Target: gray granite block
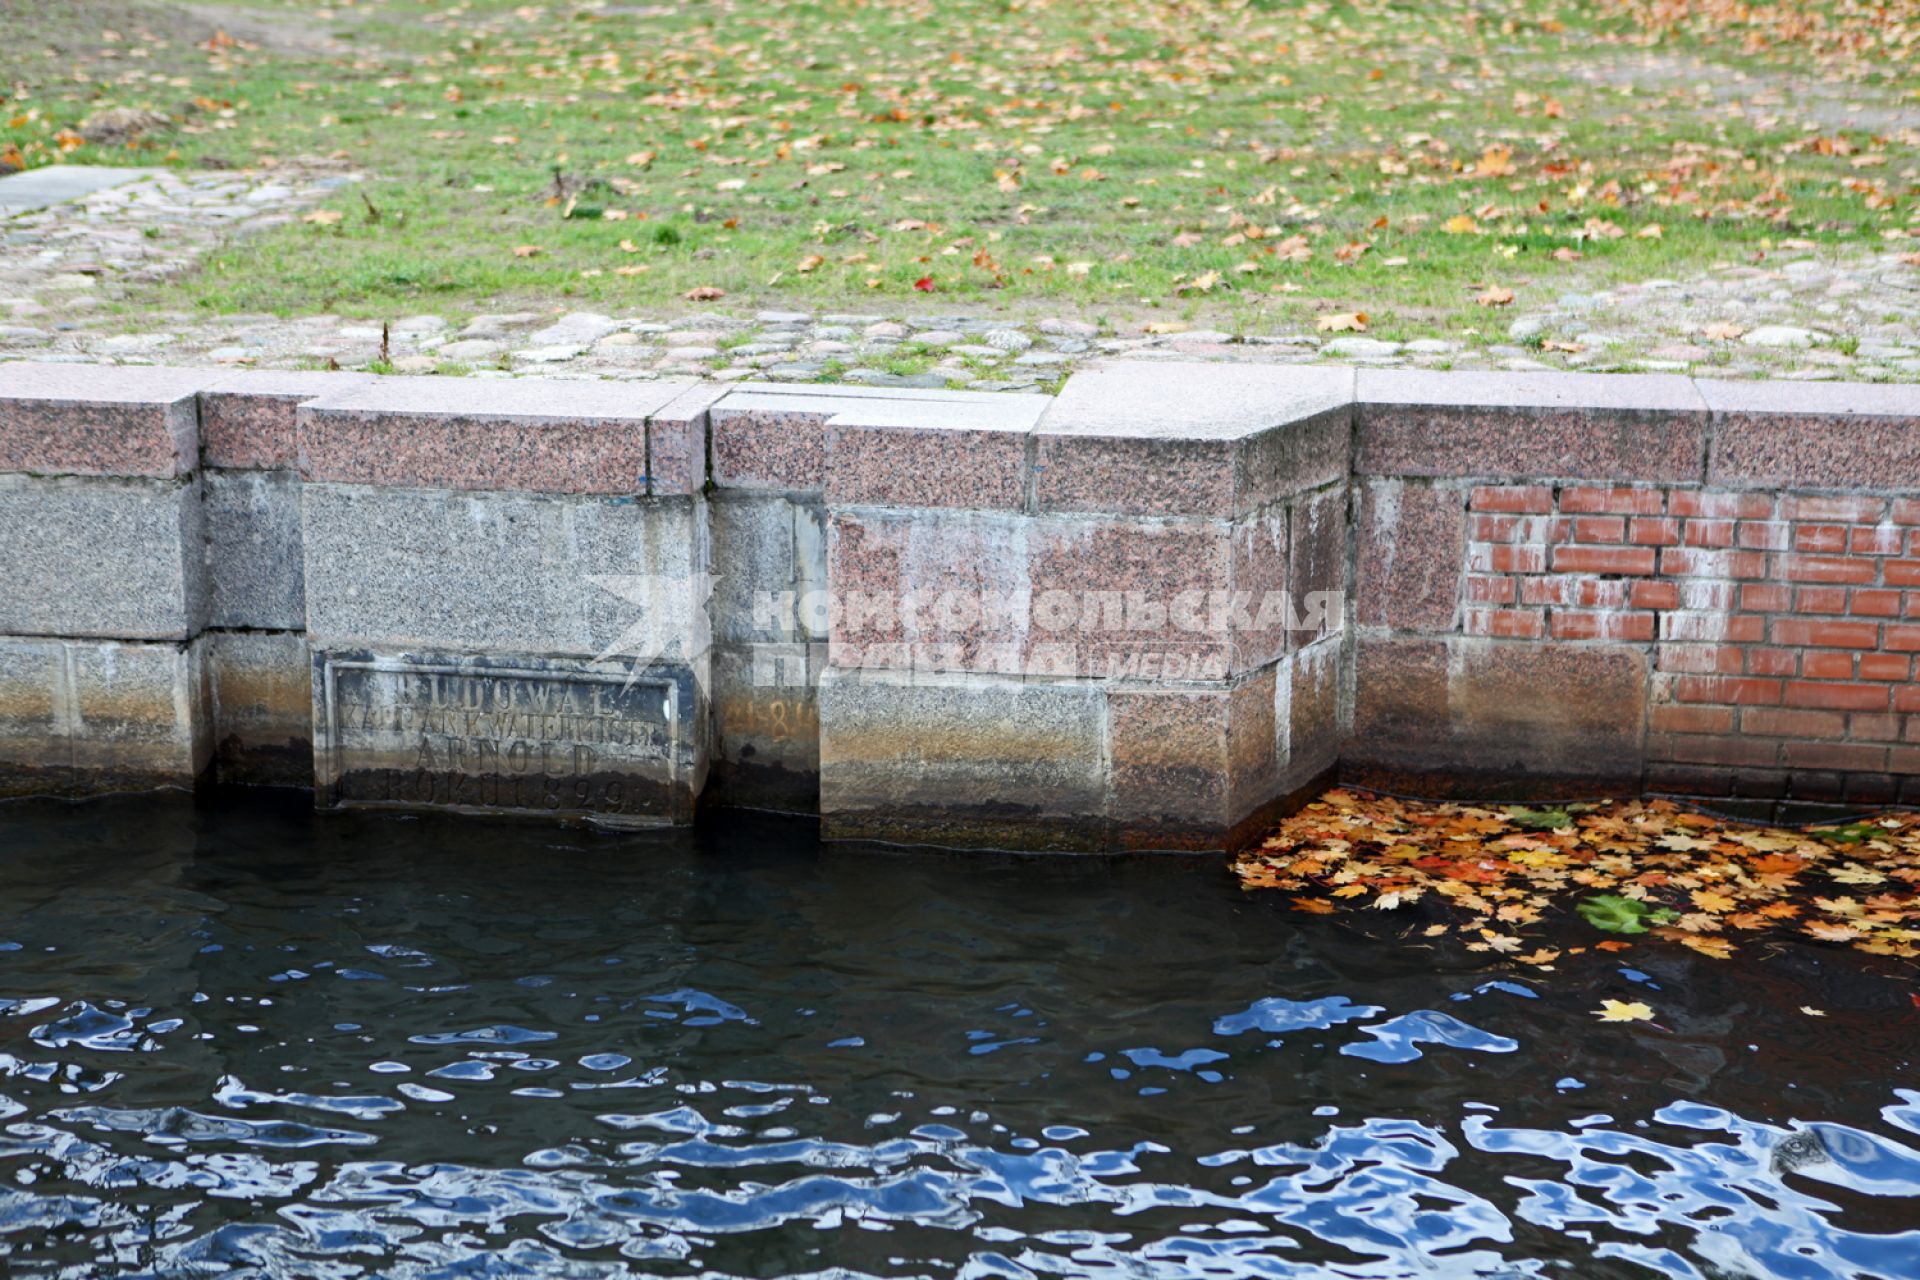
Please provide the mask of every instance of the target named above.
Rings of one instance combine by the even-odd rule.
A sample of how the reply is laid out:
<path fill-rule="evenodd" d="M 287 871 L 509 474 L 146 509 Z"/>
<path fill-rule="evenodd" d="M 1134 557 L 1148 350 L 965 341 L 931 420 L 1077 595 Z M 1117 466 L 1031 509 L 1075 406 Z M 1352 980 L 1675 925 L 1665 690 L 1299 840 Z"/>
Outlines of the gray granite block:
<path fill-rule="evenodd" d="M 211 714 L 200 644 L 143 643 L 0 637 L 0 795 L 74 795 L 194 785 L 211 758 Z"/>
<path fill-rule="evenodd" d="M 207 609 L 203 506 L 198 482 L 69 478 L 48 479 L 0 475 L 0 634 L 137 639 L 189 639 L 202 629 Z"/>
<path fill-rule="evenodd" d="M 697 497 L 641 500 L 308 484 L 303 493 L 308 628 L 317 647 L 422 645 L 478 653 L 494 651 L 585 656 L 632 649 L 621 640 L 637 627 L 632 639 L 662 658 L 685 661 L 705 650 L 708 543 L 704 500 Z"/>
<path fill-rule="evenodd" d="M 211 703 L 216 776 L 221 783 L 310 787 L 313 782 L 311 675 L 309 650 L 304 632 L 257 632 L 209 631 L 203 640 Z"/>
<path fill-rule="evenodd" d="M 209 627 L 297 630 L 305 628 L 304 568 L 301 529 L 301 486 L 298 476 L 286 471 L 221 471 L 208 471 L 203 478 L 206 508 L 208 573 L 210 596 L 208 623 Z"/>

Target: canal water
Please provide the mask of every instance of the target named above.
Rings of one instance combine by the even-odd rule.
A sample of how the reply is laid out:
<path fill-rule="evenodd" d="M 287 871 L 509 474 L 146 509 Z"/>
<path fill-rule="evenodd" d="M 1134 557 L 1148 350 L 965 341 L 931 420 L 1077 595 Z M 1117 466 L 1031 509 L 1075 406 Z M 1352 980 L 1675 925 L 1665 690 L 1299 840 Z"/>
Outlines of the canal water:
<path fill-rule="evenodd" d="M 727 1276 L 1794 1277 L 1920 1277 L 1920 988 L 1901 971 L 1852 953 L 1798 944 L 1734 964 L 1651 943 L 1537 972 L 1398 937 L 1395 927 L 1289 912 L 1284 895 L 1244 896 L 1217 862 L 924 857 L 821 849 L 806 829 L 742 822 L 705 834 L 608 835 L 463 820 L 327 815 L 257 799 L 208 808 L 148 798 L 72 806 L 0 805 L 0 1276 L 479 1277 Z M 1653 1023 L 1602 1024 L 1592 1013 L 1606 999 L 1646 1002 Z"/>

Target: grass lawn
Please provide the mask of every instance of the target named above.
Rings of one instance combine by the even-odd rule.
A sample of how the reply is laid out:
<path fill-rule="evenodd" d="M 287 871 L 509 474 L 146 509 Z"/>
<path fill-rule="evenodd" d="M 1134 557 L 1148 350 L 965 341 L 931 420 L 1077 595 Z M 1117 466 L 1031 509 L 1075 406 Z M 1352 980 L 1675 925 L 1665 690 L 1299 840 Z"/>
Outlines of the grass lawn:
<path fill-rule="evenodd" d="M 1498 308 L 1623 279 L 1682 276 L 1805 243 L 1919 249 L 1920 137 L 1920 4 L 1455 0 L 1350 3 L 1232 0 L 750 0 L 672 3 L 497 0 L 263 0 L 226 8 L 80 0 L 52 6 L 0 0 L 12 100 L 0 113 L 0 162 L 263 166 L 329 156 L 370 175 L 318 216 L 227 247 L 191 276 L 137 292 L 132 307 L 386 316 L 531 305 L 673 312 L 719 290 L 729 307 L 790 305 L 865 312 L 959 307 L 1278 329 L 1365 312 L 1370 333 L 1401 338 L 1501 327 Z M 149 108 L 170 118 L 129 145 L 84 143 L 74 130 L 107 107 Z"/>

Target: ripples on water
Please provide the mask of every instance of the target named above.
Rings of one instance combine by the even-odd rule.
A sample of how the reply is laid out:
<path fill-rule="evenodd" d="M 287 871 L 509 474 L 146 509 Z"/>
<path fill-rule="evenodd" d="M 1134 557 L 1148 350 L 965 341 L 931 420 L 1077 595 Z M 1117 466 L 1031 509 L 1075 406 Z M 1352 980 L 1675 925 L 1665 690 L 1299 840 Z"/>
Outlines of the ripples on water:
<path fill-rule="evenodd" d="M 0 809 L 0 1275 L 363 1277 L 715 1275 L 1513 1277 L 1920 1276 L 1920 1017 L 1899 977 L 1865 972 L 1860 957 L 1802 947 L 1737 965 L 1654 946 L 1580 958 L 1553 975 L 1487 968 L 1242 897 L 1215 863 L 1018 861 L 823 853 L 788 830 L 744 825 L 712 837 L 586 835 L 460 821 L 328 818 L 252 803 L 215 814 L 164 801 Z M 1605 997 L 1647 1000 L 1664 1029 L 1599 1024 L 1589 1012 Z"/>

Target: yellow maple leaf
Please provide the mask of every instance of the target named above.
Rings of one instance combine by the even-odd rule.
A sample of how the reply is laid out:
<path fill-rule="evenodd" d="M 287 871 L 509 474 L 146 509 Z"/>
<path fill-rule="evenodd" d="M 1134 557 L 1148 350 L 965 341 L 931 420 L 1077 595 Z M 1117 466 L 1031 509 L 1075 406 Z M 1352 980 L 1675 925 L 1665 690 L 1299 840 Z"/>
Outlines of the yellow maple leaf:
<path fill-rule="evenodd" d="M 1472 217 L 1466 214 L 1458 214 L 1448 219 L 1441 227 L 1445 233 L 1453 235 L 1471 234 L 1478 233 L 1478 225 Z"/>
<path fill-rule="evenodd" d="M 1625 1002 L 1608 999 L 1603 1001 L 1601 1008 L 1592 1012 L 1603 1022 L 1623 1022 L 1650 1021 L 1653 1016 L 1653 1010 L 1643 1002 Z"/>

